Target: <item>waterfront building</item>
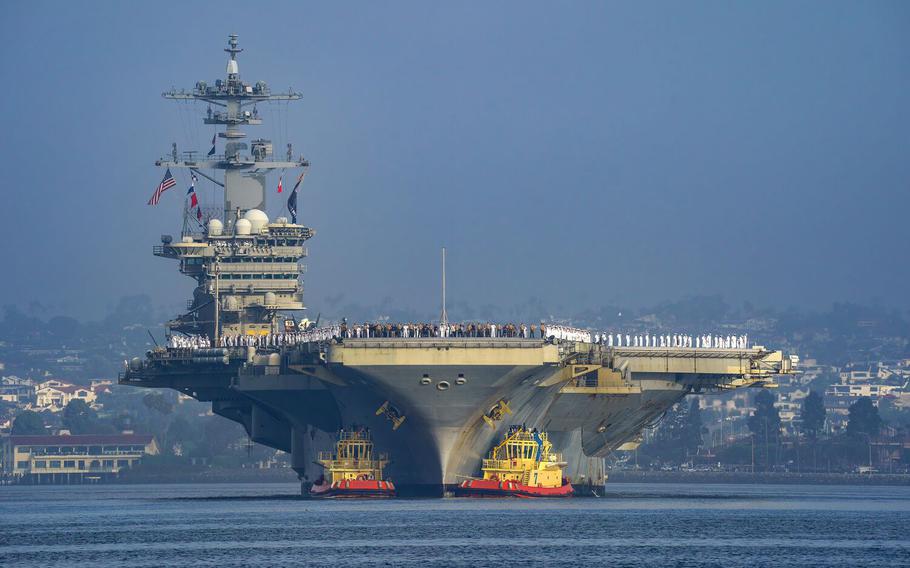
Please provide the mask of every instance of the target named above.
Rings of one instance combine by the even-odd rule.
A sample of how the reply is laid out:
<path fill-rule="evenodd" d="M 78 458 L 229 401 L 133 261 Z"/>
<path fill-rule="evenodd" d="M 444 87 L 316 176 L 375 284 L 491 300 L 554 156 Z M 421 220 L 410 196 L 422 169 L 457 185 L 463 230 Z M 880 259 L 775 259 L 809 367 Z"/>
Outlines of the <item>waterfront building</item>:
<path fill-rule="evenodd" d="M 22 406 L 34 402 L 36 387 L 34 383 L 31 379 L 25 379 L 15 376 L 5 376 L 0 379 L 0 400 Z"/>
<path fill-rule="evenodd" d="M 842 383 L 853 383 L 873 380 L 877 378 L 877 372 L 871 368 L 859 369 L 844 369 L 839 375 Z"/>
<path fill-rule="evenodd" d="M 880 399 L 884 397 L 893 398 L 900 396 L 902 390 L 902 386 L 878 384 L 835 384 L 828 388 L 825 393 L 827 397 L 838 398 L 863 398 L 867 397 L 872 399 L 873 403 L 877 406 Z M 849 403 L 855 402 L 855 399 Z"/>
<path fill-rule="evenodd" d="M 35 483 L 79 483 L 100 481 L 117 477 L 120 473 L 138 464 L 144 456 L 159 454 L 158 446 L 153 436 L 127 433 L 112 435 L 62 435 L 58 436 L 38 435 L 14 435 L 0 438 L 2 449 L 2 472 L 4 478 Z"/>
<path fill-rule="evenodd" d="M 63 410 L 73 399 L 80 399 L 92 406 L 97 397 L 96 390 L 89 386 L 77 385 L 55 379 L 39 383 L 36 392 L 36 397 L 35 408 L 39 410 L 55 412 Z"/>

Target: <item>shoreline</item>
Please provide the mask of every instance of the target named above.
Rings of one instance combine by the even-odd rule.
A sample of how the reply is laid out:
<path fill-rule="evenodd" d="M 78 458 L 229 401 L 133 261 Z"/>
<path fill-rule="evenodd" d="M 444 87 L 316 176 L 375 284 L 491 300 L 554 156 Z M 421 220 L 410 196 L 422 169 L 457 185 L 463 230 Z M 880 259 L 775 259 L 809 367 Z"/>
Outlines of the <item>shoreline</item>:
<path fill-rule="evenodd" d="M 761 472 L 753 474 L 746 472 L 630 471 L 621 470 L 608 472 L 607 485 L 630 483 L 679 484 L 734 484 L 825 485 L 910 486 L 910 474 L 805 473 Z M 119 478 L 100 482 L 73 482 L 68 485 L 121 485 L 154 484 L 168 485 L 179 484 L 216 484 L 233 483 L 256 484 L 281 484 L 300 483 L 295 472 L 288 467 L 263 470 L 242 469 L 210 470 L 174 473 L 152 472 L 128 472 Z M 40 485 L 27 481 L 11 482 L 6 478 L 0 485 Z M 579 490 L 586 486 L 578 485 Z"/>
<path fill-rule="evenodd" d="M 608 472 L 607 484 L 616 483 L 679 483 L 702 484 L 738 484 L 835 485 L 903 486 L 910 485 L 910 474 L 883 474 L 829 473 L 735 472 L 627 471 L 623 470 Z"/>

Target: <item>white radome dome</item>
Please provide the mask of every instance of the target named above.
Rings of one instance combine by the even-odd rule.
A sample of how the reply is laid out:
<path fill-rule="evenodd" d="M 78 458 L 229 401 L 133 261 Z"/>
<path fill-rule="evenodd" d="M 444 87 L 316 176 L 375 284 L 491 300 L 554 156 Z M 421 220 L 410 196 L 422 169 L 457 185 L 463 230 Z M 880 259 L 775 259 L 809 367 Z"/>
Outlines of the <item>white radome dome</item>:
<path fill-rule="evenodd" d="M 208 231 L 208 236 L 221 236 L 223 233 L 223 224 L 220 220 L 216 219 L 210 219 L 207 225 Z"/>
<path fill-rule="evenodd" d="M 222 303 L 222 309 L 229 311 L 238 311 L 240 308 L 240 303 L 237 297 L 233 296 L 227 296 Z"/>
<path fill-rule="evenodd" d="M 234 230 L 234 235 L 251 235 L 252 226 L 251 222 L 245 218 L 241 218 L 235 223 Z"/>
<path fill-rule="evenodd" d="M 256 234 L 261 233 L 262 229 L 269 223 L 269 219 L 266 213 L 257 209 L 250 209 L 243 215 L 243 219 L 249 221 L 251 225 L 251 233 Z"/>

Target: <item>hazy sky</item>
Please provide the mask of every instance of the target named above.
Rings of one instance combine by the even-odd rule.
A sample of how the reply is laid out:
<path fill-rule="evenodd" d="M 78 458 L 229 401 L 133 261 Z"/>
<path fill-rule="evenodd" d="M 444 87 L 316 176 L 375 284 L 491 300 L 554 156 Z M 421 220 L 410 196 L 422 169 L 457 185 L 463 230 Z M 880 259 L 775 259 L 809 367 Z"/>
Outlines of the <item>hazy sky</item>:
<path fill-rule="evenodd" d="M 181 149 L 207 150 L 213 129 L 200 124 L 205 107 L 162 100 L 161 91 L 224 77 L 226 34 L 240 33 L 242 79 L 303 91 L 304 99 L 281 110 L 284 127 L 273 124 L 280 111 L 262 108 L 267 125 L 247 132 L 272 138 L 280 150 L 287 139 L 313 163 L 301 199 L 302 220 L 318 231 L 309 246 L 306 301 L 316 310 L 330 298 L 373 305 L 389 297 L 394 304 L 432 312 L 437 310 L 439 247 L 449 247 L 449 299 L 476 304 L 515 304 L 536 296 L 546 305 L 575 309 L 613 302 L 634 306 L 699 294 L 722 293 L 729 301 L 819 307 L 841 299 L 910 307 L 908 212 L 910 207 L 910 2 L 825 2 L 509 3 L 368 2 L 330 3 L 7 2 L 1 22 L 4 126 L 0 147 L 3 169 L 2 304 L 40 301 L 58 310 L 86 316 L 127 294 L 149 293 L 158 304 L 183 304 L 193 285 L 170 261 L 150 256 L 162 233 L 178 233 L 186 174 L 155 209 L 145 204 L 163 174 L 153 164 L 176 141 Z M 283 214 L 284 198 L 275 193 L 270 179 L 269 214 Z M 217 194 L 207 182 L 199 190 L 206 202 Z"/>

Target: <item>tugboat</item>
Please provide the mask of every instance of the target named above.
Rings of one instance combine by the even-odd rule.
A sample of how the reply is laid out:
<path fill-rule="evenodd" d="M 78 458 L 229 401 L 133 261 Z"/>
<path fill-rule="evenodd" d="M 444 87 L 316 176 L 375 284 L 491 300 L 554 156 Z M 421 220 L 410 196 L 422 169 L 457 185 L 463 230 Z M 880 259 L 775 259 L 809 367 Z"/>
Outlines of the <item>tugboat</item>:
<path fill-rule="evenodd" d="M 391 481 L 383 479 L 383 469 L 389 462 L 387 454 L 379 454 L 378 459 L 374 459 L 373 445 L 369 429 L 359 428 L 352 431 L 340 430 L 334 452 L 319 452 L 317 463 L 326 470 L 310 489 L 310 496 L 322 498 L 342 498 L 346 497 L 367 498 L 386 498 L 395 496 L 395 486 Z"/>
<path fill-rule="evenodd" d="M 517 497 L 526 498 L 549 497 L 571 497 L 574 492 L 572 485 L 563 475 L 563 471 L 567 464 L 560 455 L 552 452 L 552 445 L 549 441 L 547 433 L 532 429 L 528 429 L 523 426 L 511 426 L 503 441 L 491 451 L 488 458 L 483 460 L 482 467 L 483 479 L 466 479 L 456 489 L 456 495 L 474 497 Z"/>

